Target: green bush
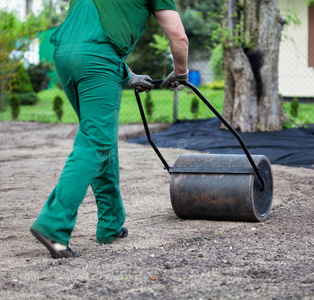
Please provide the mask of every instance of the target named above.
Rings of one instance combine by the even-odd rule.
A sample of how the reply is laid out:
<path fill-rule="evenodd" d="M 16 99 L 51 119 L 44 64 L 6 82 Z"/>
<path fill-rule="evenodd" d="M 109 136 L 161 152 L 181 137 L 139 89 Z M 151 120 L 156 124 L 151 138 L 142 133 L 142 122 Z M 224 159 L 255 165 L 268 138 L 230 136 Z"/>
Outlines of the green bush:
<path fill-rule="evenodd" d="M 16 96 L 18 96 L 21 105 L 36 105 L 39 100 L 36 94 L 34 93 L 20 93 Z"/>
<path fill-rule="evenodd" d="M 52 72 L 52 63 L 47 63 L 43 61 L 36 65 L 30 65 L 27 71 L 30 78 L 31 83 L 35 92 L 37 93 L 48 88 L 49 83 L 50 79 L 46 72 Z"/>
<path fill-rule="evenodd" d="M 219 81 L 223 80 L 224 78 L 224 66 L 223 53 L 223 49 L 222 44 L 218 44 L 214 49 L 211 55 L 210 62 L 209 61 L 210 67 L 210 68 L 213 73 L 214 80 Z"/>
<path fill-rule="evenodd" d="M 219 81 L 215 81 L 212 83 L 208 83 L 204 86 L 206 86 L 206 88 L 214 90 L 220 90 L 224 89 L 225 81 L 223 80 Z"/>
<path fill-rule="evenodd" d="M 290 113 L 292 117 L 296 118 L 298 116 L 299 102 L 298 98 L 296 97 L 294 97 L 292 103 L 291 101 L 290 109 Z"/>
<path fill-rule="evenodd" d="M 154 104 L 151 98 L 151 94 L 149 93 L 147 93 L 145 101 L 145 109 L 148 116 L 148 119 L 151 120 L 154 109 Z"/>
<path fill-rule="evenodd" d="M 197 97 L 196 96 L 194 97 L 193 98 L 191 102 L 191 108 L 190 108 L 192 115 L 193 113 L 193 118 L 196 119 L 198 115 L 199 111 L 199 101 Z"/>
<path fill-rule="evenodd" d="M 20 100 L 16 94 L 12 94 L 10 98 L 11 115 L 12 119 L 12 120 L 16 120 L 18 118 L 20 111 Z"/>
<path fill-rule="evenodd" d="M 33 93 L 34 91 L 33 87 L 31 83 L 30 78 L 27 71 L 23 65 L 24 64 L 20 63 L 15 73 L 14 73 L 12 77 L 13 77 L 9 85 L 9 87 L 10 91 L 17 94 L 24 93 Z"/>
<path fill-rule="evenodd" d="M 61 121 L 63 114 L 63 107 L 62 109 L 63 102 L 62 98 L 60 96 L 56 96 L 54 100 L 53 107 L 54 112 L 56 113 L 58 121 Z"/>

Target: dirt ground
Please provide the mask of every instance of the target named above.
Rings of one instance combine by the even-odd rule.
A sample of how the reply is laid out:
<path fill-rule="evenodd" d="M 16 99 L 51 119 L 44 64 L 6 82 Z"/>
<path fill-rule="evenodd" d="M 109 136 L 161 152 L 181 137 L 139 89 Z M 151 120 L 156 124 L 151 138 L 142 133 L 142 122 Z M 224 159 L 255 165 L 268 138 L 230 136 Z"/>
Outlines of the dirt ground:
<path fill-rule="evenodd" d="M 48 124 L 17 122 L 0 122 L 0 234 L 0 299 L 314 299 L 314 259 L 313 244 L 314 238 L 313 223 L 314 169 L 295 168 L 273 165 L 274 183 L 274 196 L 272 209 L 266 221 L 261 223 L 193 220 L 180 220 L 172 210 L 169 193 L 170 179 L 151 147 L 126 143 L 125 138 L 143 134 L 142 125 L 122 125 L 119 132 L 121 180 L 121 189 L 127 214 L 125 226 L 129 229 L 129 236 L 110 245 L 97 245 L 95 238 L 97 217 L 95 200 L 90 189 L 81 206 L 70 246 L 81 253 L 81 258 L 52 260 L 47 250 L 30 235 L 29 228 L 39 213 L 47 197 L 56 184 L 65 160 L 71 149 L 77 126 L 70 124 Z M 182 149 L 160 149 L 171 165 Z M 161 129 L 157 123 L 154 128 Z"/>

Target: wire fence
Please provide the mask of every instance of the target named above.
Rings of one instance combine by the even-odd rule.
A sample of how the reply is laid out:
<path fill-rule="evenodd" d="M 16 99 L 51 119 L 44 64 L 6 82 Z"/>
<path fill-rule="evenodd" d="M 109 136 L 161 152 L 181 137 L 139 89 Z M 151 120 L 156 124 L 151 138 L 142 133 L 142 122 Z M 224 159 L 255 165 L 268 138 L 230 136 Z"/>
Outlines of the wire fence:
<path fill-rule="evenodd" d="M 150 93 L 153 102 L 154 110 L 153 115 L 148 117 L 150 122 L 172 122 L 178 120 L 182 120 L 209 117 L 214 115 L 209 112 L 204 111 L 200 103 L 191 108 L 194 97 L 193 93 L 185 89 L 184 91 L 175 92 L 158 88 Z M 188 67 L 190 72 L 190 81 L 199 87 L 203 87 L 212 81 L 212 74 L 209 65 L 209 52 L 204 53 L 199 53 L 190 58 Z M 120 117 L 120 123 L 133 123 L 142 122 L 133 92 L 129 87 L 126 87 L 122 97 Z M 39 60 L 53 65 L 53 57 L 54 48 L 49 42 L 50 37 L 53 33 L 55 29 L 51 29 L 42 35 L 39 50 Z M 52 101 L 56 94 L 57 89 L 62 88 L 55 70 L 54 65 L 53 70 L 48 73 L 50 80 L 48 89 L 40 93 L 40 99 L 44 101 Z M 223 90 L 215 91 L 211 92 L 207 89 L 212 101 L 219 101 L 222 109 L 223 94 Z M 67 110 L 64 111 L 63 121 L 68 122 L 76 121 L 76 118 Z M 145 102 L 146 96 L 144 92 L 141 97 Z M 154 74 L 148 74 L 154 79 L 160 79 L 154 77 Z M 65 98 L 60 91 L 57 92 L 64 98 Z M 67 116 L 67 114 L 71 114 L 71 117 Z M 45 112 L 37 112 L 40 114 Z"/>
<path fill-rule="evenodd" d="M 284 100 L 289 101 L 296 97 L 302 102 L 314 102 L 314 45 L 309 44 L 308 40 L 289 40 L 287 39 L 281 42 L 279 60 L 279 92 L 282 96 Z M 208 112 L 208 108 L 199 103 L 195 103 L 194 94 L 186 88 L 178 93 L 159 89 L 152 91 L 151 96 L 154 108 L 154 112 L 148 116 L 148 121 L 153 122 L 172 122 L 176 120 L 181 120 L 212 117 L 214 115 Z M 223 90 L 213 90 L 208 88 L 208 85 L 213 82 L 213 75 L 210 69 L 209 62 L 209 53 L 199 53 L 189 58 L 190 81 L 200 88 L 202 92 L 215 107 L 218 111 L 222 112 L 223 104 Z M 52 69 L 48 74 L 50 79 L 49 84 L 46 89 L 38 94 L 40 99 L 44 103 L 50 103 L 52 108 L 53 99 L 60 93 L 64 99 L 66 98 L 60 89 L 61 87 L 57 74 L 53 65 L 53 55 L 54 47 L 49 43 L 49 39 L 54 29 L 46 32 L 41 39 L 39 50 L 39 60 L 52 64 Z M 123 94 L 121 107 L 120 120 L 121 123 L 134 123 L 141 122 L 140 116 L 132 90 L 126 89 Z M 77 122 L 77 119 L 69 104 L 68 109 L 64 109 L 63 122 Z M 36 108 L 36 115 L 44 115 L 48 107 L 43 105 Z M 143 94 L 142 97 L 147 102 L 147 95 Z M 154 74 L 148 74 L 154 79 Z M 146 107 L 146 112 L 149 112 L 149 107 Z M 50 122 L 49 116 L 45 120 Z"/>

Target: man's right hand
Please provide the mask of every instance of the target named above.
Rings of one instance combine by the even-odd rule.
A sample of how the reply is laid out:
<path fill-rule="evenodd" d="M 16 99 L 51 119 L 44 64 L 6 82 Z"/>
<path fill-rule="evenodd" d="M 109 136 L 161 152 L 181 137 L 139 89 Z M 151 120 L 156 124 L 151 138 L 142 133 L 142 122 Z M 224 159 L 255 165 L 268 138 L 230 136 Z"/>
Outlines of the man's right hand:
<path fill-rule="evenodd" d="M 147 75 L 138 75 L 132 72 L 130 72 L 130 79 L 128 83 L 131 87 L 135 88 L 138 93 L 145 91 L 146 93 L 150 91 L 150 90 L 154 88 L 154 85 L 148 81 L 152 81 L 152 79 Z"/>

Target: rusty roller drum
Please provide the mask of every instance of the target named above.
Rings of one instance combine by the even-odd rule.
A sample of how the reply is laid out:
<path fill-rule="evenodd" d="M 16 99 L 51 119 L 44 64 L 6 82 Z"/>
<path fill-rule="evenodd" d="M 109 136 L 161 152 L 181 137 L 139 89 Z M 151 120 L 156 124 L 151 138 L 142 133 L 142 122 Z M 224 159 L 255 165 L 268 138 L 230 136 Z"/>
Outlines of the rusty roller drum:
<path fill-rule="evenodd" d="M 174 211 L 179 218 L 186 219 L 201 219 L 235 221 L 262 221 L 266 219 L 271 207 L 273 191 L 273 180 L 271 166 L 267 158 L 262 155 L 253 155 L 251 156 L 244 142 L 238 133 L 197 89 L 194 85 L 189 82 L 181 82 L 190 88 L 231 132 L 239 142 L 245 154 L 246 155 L 192 154 L 185 154 L 178 157 L 173 167 L 170 167 L 151 138 L 150 133 L 144 111 L 138 91 L 134 90 L 140 112 L 147 137 L 149 142 L 166 169 L 171 174 L 170 192 L 171 200 Z M 151 81 L 154 84 L 161 84 L 163 79 Z"/>
<path fill-rule="evenodd" d="M 251 155 L 264 180 L 266 186 L 262 188 L 261 184 L 245 155 L 182 154 L 178 157 L 174 165 L 170 170 L 171 177 L 170 190 L 171 201 L 174 211 L 179 218 L 186 219 L 202 219 L 215 220 L 238 221 L 261 221 L 265 220 L 271 208 L 273 192 L 273 182 L 271 166 L 267 157 L 260 155 Z"/>

